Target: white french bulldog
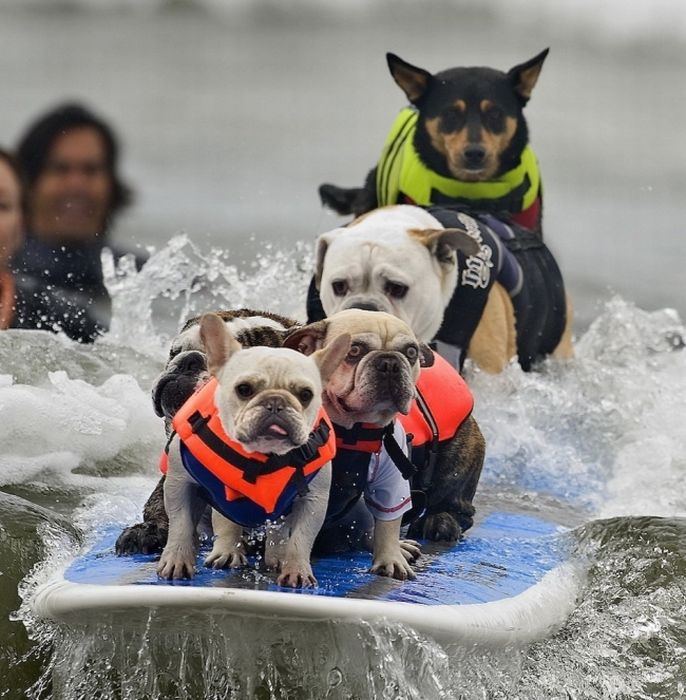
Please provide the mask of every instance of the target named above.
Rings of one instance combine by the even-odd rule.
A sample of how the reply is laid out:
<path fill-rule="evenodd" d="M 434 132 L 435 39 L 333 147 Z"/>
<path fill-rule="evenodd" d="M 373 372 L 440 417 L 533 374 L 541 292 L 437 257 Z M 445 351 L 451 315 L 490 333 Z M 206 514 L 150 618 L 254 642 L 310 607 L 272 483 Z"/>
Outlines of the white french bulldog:
<path fill-rule="evenodd" d="M 243 349 L 217 314 L 205 314 L 200 321 L 200 335 L 207 354 L 209 372 L 217 381 L 214 403 L 224 432 L 249 453 L 284 455 L 307 443 L 320 410 L 322 387 L 349 351 L 350 337 L 343 336 L 324 350 L 307 357 L 291 349 L 259 347 Z M 277 584 L 292 587 L 317 585 L 309 562 L 312 545 L 325 517 L 331 475 L 330 462 L 320 468 L 309 482 L 307 493 L 295 497 L 290 511 L 277 531 L 267 538 L 264 564 L 279 571 Z M 177 578 L 193 577 L 197 551 L 196 527 L 207 502 L 200 497 L 197 483 L 183 464 L 180 438 L 176 435 L 170 444 L 168 470 L 164 486 L 164 503 L 169 519 L 169 536 L 157 569 L 161 578 Z M 246 563 L 243 541 L 243 527 L 213 510 L 212 520 L 215 537 L 214 546 L 205 563 L 218 568 L 241 566 Z"/>
<path fill-rule="evenodd" d="M 315 279 L 324 311 L 329 316 L 343 309 L 358 308 L 388 312 L 404 320 L 422 342 L 431 342 L 438 331 L 458 281 L 457 251 L 462 251 L 467 258 L 478 253 L 481 247 L 465 230 L 446 228 L 433 216 L 422 208 L 409 205 L 397 205 L 377 209 L 361 216 L 345 227 L 335 229 L 320 236 L 317 245 Z M 507 292 L 497 281 L 491 289 L 479 323 L 470 341 L 467 354 L 483 369 L 490 372 L 500 372 L 517 353 L 514 308 Z M 565 331 L 553 355 L 565 358 L 573 356 L 571 340 L 571 305 L 567 296 L 567 310 Z M 460 368 L 460 349 L 438 341 L 437 350 L 456 368 Z"/>

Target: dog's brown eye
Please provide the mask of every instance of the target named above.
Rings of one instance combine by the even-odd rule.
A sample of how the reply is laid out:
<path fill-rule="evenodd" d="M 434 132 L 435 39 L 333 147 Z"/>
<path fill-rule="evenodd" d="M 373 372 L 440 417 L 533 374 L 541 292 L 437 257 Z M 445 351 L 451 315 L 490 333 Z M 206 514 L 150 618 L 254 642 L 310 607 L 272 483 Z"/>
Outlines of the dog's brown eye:
<path fill-rule="evenodd" d="M 364 349 L 362 345 L 357 343 L 352 345 L 348 353 L 347 358 L 349 360 L 356 360 L 360 358 L 364 353 Z"/>
<path fill-rule="evenodd" d="M 419 352 L 417 346 L 411 345 L 406 348 L 405 353 L 408 359 L 412 364 L 417 360 Z"/>
<path fill-rule="evenodd" d="M 463 111 L 456 109 L 448 109 L 441 115 L 441 130 L 445 133 L 455 132 L 461 130 L 465 125 L 466 119 Z"/>
<path fill-rule="evenodd" d="M 332 290 L 336 296 L 344 296 L 348 290 L 348 286 L 346 280 L 337 280 L 332 282 Z"/>
<path fill-rule="evenodd" d="M 248 383 L 243 383 L 236 385 L 235 390 L 236 394 L 241 398 L 247 398 L 251 397 L 254 393 L 254 389 L 252 385 Z"/>
<path fill-rule="evenodd" d="M 298 394 L 298 397 L 301 403 L 301 404 L 305 405 L 309 404 L 313 397 L 313 392 L 307 388 L 301 389 Z"/>
<path fill-rule="evenodd" d="M 399 283 L 387 281 L 385 285 L 385 293 L 389 296 L 396 299 L 401 299 L 405 297 L 409 289 L 409 286 Z"/>

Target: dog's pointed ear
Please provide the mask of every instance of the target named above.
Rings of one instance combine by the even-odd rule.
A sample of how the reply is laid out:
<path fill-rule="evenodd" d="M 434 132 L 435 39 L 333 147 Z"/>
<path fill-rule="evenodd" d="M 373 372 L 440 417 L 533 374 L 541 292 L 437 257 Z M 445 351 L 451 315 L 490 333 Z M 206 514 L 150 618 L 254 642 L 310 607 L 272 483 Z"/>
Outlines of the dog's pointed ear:
<path fill-rule="evenodd" d="M 386 57 L 389 69 L 393 78 L 398 85 L 404 92 L 411 103 L 416 104 L 426 92 L 432 80 L 432 75 L 424 69 L 412 65 L 406 62 L 398 56 L 392 53 L 387 53 Z"/>
<path fill-rule="evenodd" d="M 468 234 L 466 230 L 458 228 L 448 228 L 446 229 L 417 229 L 409 231 L 410 235 L 428 248 L 430 252 L 441 264 L 455 265 L 455 251 L 462 251 L 467 258 L 480 253 L 480 244 Z"/>
<path fill-rule="evenodd" d="M 211 375 L 216 376 L 218 372 L 233 354 L 242 348 L 240 344 L 231 334 L 226 327 L 224 322 L 217 314 L 207 313 L 200 318 L 200 337 L 207 356 L 208 369 Z"/>
<path fill-rule="evenodd" d="M 526 104 L 530 98 L 539 76 L 545 59 L 549 52 L 549 48 L 546 49 L 533 58 L 510 69 L 507 74 L 515 90 Z"/>
<path fill-rule="evenodd" d="M 322 384 L 325 385 L 338 367 L 345 358 L 350 350 L 352 340 L 352 336 L 348 333 L 344 333 L 337 337 L 326 347 L 317 351 L 312 356 L 319 368 Z"/>
<path fill-rule="evenodd" d="M 283 343 L 284 347 L 296 350 L 301 353 L 308 356 L 312 354 L 323 347 L 327 331 L 328 321 L 325 319 L 301 327 L 295 328 L 288 333 Z"/>

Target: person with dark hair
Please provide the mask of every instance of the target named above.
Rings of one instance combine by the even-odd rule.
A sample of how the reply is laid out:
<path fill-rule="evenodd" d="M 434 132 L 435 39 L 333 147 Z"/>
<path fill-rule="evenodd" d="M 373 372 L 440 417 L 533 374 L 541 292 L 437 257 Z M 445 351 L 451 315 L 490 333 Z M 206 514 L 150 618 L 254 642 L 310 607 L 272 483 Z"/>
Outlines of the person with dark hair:
<path fill-rule="evenodd" d="M 11 155 L 0 148 L 0 330 L 5 330 L 13 325 L 15 317 L 15 311 L 16 287 L 10 265 L 10 258 L 19 246 L 22 239 L 22 208 L 20 176 L 15 161 Z"/>
<path fill-rule="evenodd" d="M 109 328 L 111 309 L 110 299 L 103 282 L 101 252 L 116 215 L 131 202 L 131 192 L 118 173 L 119 146 L 115 134 L 106 122 L 81 105 L 64 104 L 42 116 L 28 128 L 17 147 L 17 161 L 25 193 L 26 238 L 23 245 L 12 259 L 17 296 L 15 327 L 62 331 L 71 338 L 83 342 L 91 342 Z"/>

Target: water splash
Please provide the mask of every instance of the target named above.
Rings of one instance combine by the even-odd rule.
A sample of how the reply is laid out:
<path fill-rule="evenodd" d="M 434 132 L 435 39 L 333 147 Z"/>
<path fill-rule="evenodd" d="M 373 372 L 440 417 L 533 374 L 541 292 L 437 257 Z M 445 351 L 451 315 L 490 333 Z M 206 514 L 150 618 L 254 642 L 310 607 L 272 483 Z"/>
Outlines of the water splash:
<path fill-rule="evenodd" d="M 269 310 L 297 318 L 303 318 L 305 301 L 302 290 L 306 289 L 313 269 L 313 259 L 309 244 L 298 243 L 289 251 L 266 244 L 250 265 L 240 267 L 231 262 L 231 252 L 214 248 L 206 255 L 184 234 L 171 239 L 165 247 L 153 254 L 140 271 L 136 271 L 133 257 L 126 256 L 115 263 L 109 250 L 103 254 L 105 282 L 113 301 L 113 318 L 107 342 L 116 346 L 131 347 L 139 351 L 144 348 L 160 357 L 165 356 L 171 338 L 188 319 L 209 310 L 234 309 L 243 307 Z"/>

